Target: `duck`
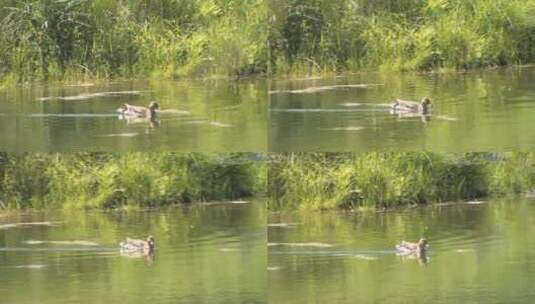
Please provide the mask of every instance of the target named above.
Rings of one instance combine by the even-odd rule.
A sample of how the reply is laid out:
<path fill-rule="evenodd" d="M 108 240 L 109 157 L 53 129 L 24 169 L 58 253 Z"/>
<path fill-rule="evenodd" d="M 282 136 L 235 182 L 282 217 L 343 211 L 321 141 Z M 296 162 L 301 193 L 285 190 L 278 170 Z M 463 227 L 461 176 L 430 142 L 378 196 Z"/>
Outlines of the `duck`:
<path fill-rule="evenodd" d="M 397 254 L 402 255 L 415 255 L 419 257 L 423 257 L 426 255 L 429 245 L 427 240 L 423 238 L 422 238 L 416 243 L 402 241 L 398 244 L 395 247 Z"/>
<path fill-rule="evenodd" d="M 141 253 L 147 255 L 152 254 L 154 251 L 155 241 L 153 236 L 149 235 L 146 240 L 126 238 L 124 241 L 120 242 L 120 249 L 122 253 Z"/>
<path fill-rule="evenodd" d="M 153 101 L 149 104 L 148 108 L 140 106 L 136 106 L 125 103 L 119 108 L 117 110 L 120 114 L 126 117 L 147 118 L 153 118 L 156 116 L 156 112 L 160 107 L 158 102 Z"/>
<path fill-rule="evenodd" d="M 431 99 L 428 97 L 424 97 L 421 102 L 409 101 L 398 99 L 393 104 L 392 102 L 391 107 L 394 112 L 411 113 L 417 113 L 425 115 L 430 112 L 431 104 Z"/>

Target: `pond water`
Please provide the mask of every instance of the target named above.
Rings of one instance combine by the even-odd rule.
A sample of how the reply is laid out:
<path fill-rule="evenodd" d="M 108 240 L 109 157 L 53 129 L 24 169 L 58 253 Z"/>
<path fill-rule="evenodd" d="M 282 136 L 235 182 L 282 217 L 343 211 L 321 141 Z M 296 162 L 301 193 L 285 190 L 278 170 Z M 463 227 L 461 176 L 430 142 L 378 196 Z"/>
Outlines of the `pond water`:
<path fill-rule="evenodd" d="M 509 150 L 531 150 L 535 144 L 535 68 L 525 67 L 452 74 L 399 74 L 365 73 L 333 78 L 284 80 L 274 81 L 270 84 L 269 137 L 269 151 L 362 151 L 423 149 L 442 152 Z M 431 115 L 424 117 L 420 115 L 395 115 L 390 113 L 389 103 L 398 98 L 406 100 L 420 100 L 427 95 L 432 101 Z"/>
<path fill-rule="evenodd" d="M 339 213 L 335 212 L 313 213 L 274 213 L 269 215 L 268 241 L 269 297 L 272 303 L 532 303 L 535 296 L 535 244 L 531 239 L 535 231 L 535 201 L 521 200 L 476 202 L 437 207 L 418 208 L 382 213 Z M 401 257 L 395 254 L 394 245 L 401 240 L 416 240 L 425 235 L 430 244 L 427 262 L 417 258 Z"/>
<path fill-rule="evenodd" d="M 5 88 L 0 91 L 0 151 L 145 151 L 164 150 L 187 151 L 362 151 L 423 149 L 442 152 L 449 151 L 530 150 L 535 144 L 535 67 L 524 67 L 448 74 L 406 74 L 364 73 L 335 77 L 286 80 L 211 81 L 137 81 L 85 84 L 77 86 L 37 85 L 30 87 Z M 389 103 L 395 99 L 420 100 L 424 95 L 432 98 L 432 111 L 430 116 L 390 114 Z M 122 119 L 115 110 L 124 103 L 146 106 L 153 100 L 159 101 L 161 108 L 157 120 L 139 119 Z"/>
<path fill-rule="evenodd" d="M 2 303 L 265 303 L 267 278 L 266 271 L 267 255 L 266 251 L 265 206 L 262 202 L 245 203 L 235 204 L 229 203 L 163 210 L 152 210 L 136 212 L 72 212 L 19 214 L 0 217 L 0 291 Z M 157 242 L 154 257 L 139 257 L 123 256 L 119 253 L 118 242 L 126 237 L 146 237 L 150 232 Z"/>
<path fill-rule="evenodd" d="M 173 150 L 178 151 L 265 151 L 267 147 L 267 87 L 264 81 L 192 81 L 184 82 L 162 81 L 130 81 L 107 83 L 89 83 L 77 86 L 37 85 L 30 87 L 19 87 L 0 90 L 0 150 L 5 151 L 137 151 Z M 147 107 L 152 100 L 159 101 L 160 109 L 156 120 L 144 119 L 124 119 L 115 111 L 124 103 Z"/>

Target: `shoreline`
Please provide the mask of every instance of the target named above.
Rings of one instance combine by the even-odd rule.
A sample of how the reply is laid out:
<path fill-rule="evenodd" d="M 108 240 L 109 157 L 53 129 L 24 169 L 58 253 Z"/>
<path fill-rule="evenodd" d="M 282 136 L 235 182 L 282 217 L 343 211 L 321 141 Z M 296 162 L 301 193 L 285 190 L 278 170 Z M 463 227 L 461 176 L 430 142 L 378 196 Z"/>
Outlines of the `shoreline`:
<path fill-rule="evenodd" d="M 491 196 L 476 198 L 469 200 L 465 200 L 442 202 L 434 202 L 423 204 L 410 204 L 380 208 L 370 207 L 362 207 L 350 209 L 335 208 L 331 209 L 319 209 L 321 210 L 313 209 L 288 209 L 270 210 L 268 207 L 268 213 L 271 215 L 281 215 L 295 213 L 306 213 L 323 214 L 321 213 L 329 214 L 333 213 L 350 214 L 371 214 L 400 213 L 412 210 L 421 210 L 429 208 L 442 208 L 449 207 L 472 206 L 484 205 L 496 200 L 519 199 L 530 201 L 531 200 L 535 202 L 535 197 L 529 196 L 534 190 L 532 190 L 525 193 L 512 196 Z"/>
<path fill-rule="evenodd" d="M 346 69 L 338 71 L 327 71 L 308 73 L 293 72 L 285 73 L 274 73 L 269 75 L 264 72 L 237 77 L 239 78 L 221 75 L 212 75 L 196 77 L 188 76 L 176 78 L 170 77 L 120 77 L 106 78 L 92 77 L 68 78 L 64 79 L 58 78 L 53 78 L 48 80 L 38 79 L 30 81 L 20 82 L 6 80 L 10 75 L 5 75 L 0 77 L 0 90 L 4 90 L 19 87 L 30 87 L 44 85 L 51 85 L 78 87 L 90 87 L 107 84 L 142 81 L 142 82 L 159 81 L 166 81 L 180 83 L 205 83 L 215 81 L 219 81 L 233 83 L 244 83 L 252 81 L 275 81 L 279 80 L 288 81 L 299 81 L 322 80 L 333 78 L 344 78 L 355 75 L 395 73 L 401 75 L 458 75 L 511 70 L 535 68 L 535 63 L 498 66 L 479 67 L 466 69 L 446 68 L 441 68 L 429 70 L 408 70 L 360 69 L 356 70 Z"/>
<path fill-rule="evenodd" d="M 39 213 L 58 212 L 63 212 L 67 213 L 71 212 L 102 213 L 110 213 L 114 214 L 118 213 L 139 212 L 155 212 L 166 211 L 174 209 L 181 209 L 202 208 L 216 206 L 229 206 L 254 204 L 263 199 L 265 199 L 265 197 L 261 195 L 250 196 L 233 199 L 229 199 L 210 201 L 202 201 L 186 203 L 177 203 L 160 206 L 142 206 L 128 205 L 116 208 L 102 208 L 98 207 L 90 208 L 75 208 L 66 206 L 62 207 L 48 207 L 42 208 L 34 207 L 22 208 L 18 209 L 10 208 L 0 209 L 0 218 L 15 215 L 27 215 Z"/>

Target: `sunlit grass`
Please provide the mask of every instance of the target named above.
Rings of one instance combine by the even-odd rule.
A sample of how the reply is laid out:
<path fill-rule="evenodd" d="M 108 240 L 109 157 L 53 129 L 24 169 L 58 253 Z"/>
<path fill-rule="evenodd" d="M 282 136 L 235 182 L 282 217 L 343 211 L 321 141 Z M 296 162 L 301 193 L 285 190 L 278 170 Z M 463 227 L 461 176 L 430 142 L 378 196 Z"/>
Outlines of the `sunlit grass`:
<path fill-rule="evenodd" d="M 163 206 L 176 204 L 220 200 L 230 200 L 264 194 L 265 190 L 265 166 L 261 163 L 249 159 L 250 154 L 225 154 L 137 153 L 114 154 L 104 153 L 56 154 L 39 154 L 15 155 L 3 153 L 0 157 L 0 197 L 4 209 L 40 208 L 69 208 L 80 209 L 103 208 L 130 208 Z"/>
<path fill-rule="evenodd" d="M 523 193 L 535 186 L 534 155 L 527 153 L 501 154 L 497 155 L 490 153 L 453 154 L 413 152 L 411 153 L 371 153 L 357 154 L 349 153 L 329 154 L 321 153 L 273 155 L 273 163 L 270 167 L 269 192 L 271 209 L 309 209 L 316 210 L 341 208 L 346 209 L 379 208 L 475 199 L 494 195 L 499 196 Z"/>
<path fill-rule="evenodd" d="M 195 77 L 233 77 L 244 75 L 262 73 L 266 65 L 265 53 L 267 5 L 264 0 L 243 0 L 230 2 L 209 0 L 191 1 L 161 1 L 148 3 L 144 1 L 71 0 L 67 1 L 4 1 L 0 13 L 0 79 L 4 82 L 20 82 L 54 79 L 105 79 L 121 77 L 156 77 L 160 78 Z"/>
<path fill-rule="evenodd" d="M 534 61 L 535 33 L 535 1 L 503 0 L 492 1 L 480 0 L 470 1 L 436 0 L 417 1 L 413 0 L 395 1 L 386 0 L 372 1 L 367 0 L 347 1 L 337 1 L 335 6 L 331 1 L 278 1 L 271 7 L 276 18 L 270 37 L 272 47 L 272 60 L 276 73 L 309 75 L 336 71 L 370 69 L 388 71 L 433 70 L 453 69 L 458 70 L 530 63 Z"/>

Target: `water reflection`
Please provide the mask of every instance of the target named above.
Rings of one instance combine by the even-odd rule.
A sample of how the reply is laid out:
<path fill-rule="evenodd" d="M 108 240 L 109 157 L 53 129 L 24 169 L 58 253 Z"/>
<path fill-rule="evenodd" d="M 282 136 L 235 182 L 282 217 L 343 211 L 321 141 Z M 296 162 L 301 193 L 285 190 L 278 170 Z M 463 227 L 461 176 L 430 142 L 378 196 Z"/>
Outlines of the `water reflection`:
<path fill-rule="evenodd" d="M 0 241 L 0 292 L 4 303 L 79 303 L 83 302 L 100 303 L 146 303 L 148 299 L 156 303 L 222 303 L 266 303 L 266 251 L 265 208 L 262 202 L 254 202 L 247 204 L 222 203 L 185 208 L 172 208 L 165 210 L 150 210 L 135 212 L 82 212 L 56 211 L 52 212 L 12 214 L 0 217 L 1 230 Z M 124 253 L 119 250 L 119 242 L 128 236 L 141 238 L 151 232 L 157 242 L 153 254 Z M 221 251 L 222 247 L 230 250 Z"/>
<path fill-rule="evenodd" d="M 304 244 L 309 243 L 330 244 L 330 247 L 270 246 L 268 262 L 269 274 L 270 300 L 274 302 L 295 303 L 311 302 L 416 303 L 455 303 L 467 301 L 477 303 L 530 303 L 535 293 L 528 282 L 535 280 L 535 244 L 529 241 L 529 236 L 535 232 L 535 200 L 514 199 L 503 201 L 493 201 L 483 204 L 451 204 L 435 207 L 378 213 L 371 212 L 365 213 L 328 212 L 316 213 L 274 213 L 269 216 L 268 238 L 270 243 Z M 425 255 L 398 255 L 394 247 L 401 239 L 417 240 L 422 236 L 428 238 L 430 246 Z M 290 227 L 286 223 L 300 223 Z"/>
<path fill-rule="evenodd" d="M 8 88 L 0 91 L 0 149 L 6 151 L 134 151 L 174 150 L 185 151 L 267 151 L 267 92 L 265 80 L 236 82 L 228 81 L 185 82 L 163 81 L 137 81 L 100 83 L 89 86 L 68 86 L 53 84 Z M 115 110 L 123 104 L 147 106 L 151 101 L 158 101 L 160 108 L 157 119 L 118 116 Z"/>
<path fill-rule="evenodd" d="M 476 71 L 464 74 L 432 74 L 360 73 L 343 77 L 302 80 L 275 80 L 271 83 L 270 108 L 269 151 L 352 151 L 407 150 L 423 149 L 443 152 L 509 150 L 528 150 L 535 146 L 535 138 L 532 131 L 535 127 L 535 88 L 532 84 L 535 80 L 535 67 L 514 69 L 502 69 L 490 71 Z M 398 98 L 420 100 L 422 96 L 429 96 L 433 101 L 433 111 L 427 115 L 416 113 L 390 113 L 390 104 Z M 324 132 L 324 130 L 335 130 L 338 132 Z"/>

